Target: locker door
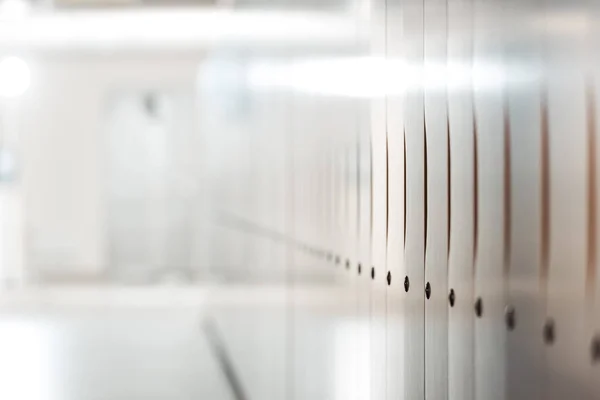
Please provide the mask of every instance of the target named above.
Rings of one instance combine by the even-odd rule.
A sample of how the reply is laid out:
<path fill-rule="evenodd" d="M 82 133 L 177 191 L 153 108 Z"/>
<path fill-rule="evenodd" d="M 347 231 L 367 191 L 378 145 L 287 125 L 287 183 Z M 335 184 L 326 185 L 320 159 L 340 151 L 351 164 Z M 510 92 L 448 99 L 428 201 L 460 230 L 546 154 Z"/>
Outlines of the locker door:
<path fill-rule="evenodd" d="M 371 287 L 370 266 L 372 262 L 372 208 L 371 201 L 372 181 L 371 177 L 372 171 L 370 103 L 365 103 L 359 112 L 359 178 L 359 240 L 358 244 L 359 254 L 357 265 L 350 265 L 351 270 L 357 275 L 358 283 L 359 342 L 359 356 L 360 376 L 357 391 L 359 399 L 369 399 L 371 395 L 371 324 Z"/>
<path fill-rule="evenodd" d="M 423 92 L 422 86 L 418 84 L 409 88 L 405 94 L 404 113 L 406 148 L 406 218 L 405 263 L 410 286 L 405 302 L 405 319 L 406 323 L 405 338 L 405 399 L 422 399 L 425 393 L 424 382 L 424 301 L 425 217 L 425 156 Z M 423 16 L 423 1 L 406 1 L 403 11 L 403 21 L 404 35 L 403 42 L 406 65 L 420 76 L 423 69 L 423 47 L 424 43 Z"/>
<path fill-rule="evenodd" d="M 586 276 L 586 300 L 590 302 L 590 306 L 586 308 L 586 318 L 588 322 L 587 333 L 589 344 L 590 359 L 590 371 L 588 379 L 588 387 L 592 388 L 592 398 L 600 398 L 600 389 L 597 384 L 600 378 L 600 270 L 598 256 L 598 252 L 600 248 L 600 238 L 598 214 L 600 207 L 600 164 L 599 160 L 600 154 L 600 132 L 598 128 L 598 121 L 600 121 L 600 71 L 595 67 L 589 76 L 590 84 L 588 91 L 588 113 L 587 127 L 590 141 L 587 143 L 590 147 L 588 165 L 590 175 L 588 179 L 588 224 L 588 255 Z M 600 29 L 596 24 L 589 34 L 589 50 L 588 55 L 591 59 L 591 65 L 595 66 L 600 65 L 598 49 L 600 49 Z M 589 4 L 589 12 L 594 16 L 600 15 L 600 7 L 592 0 Z"/>
<path fill-rule="evenodd" d="M 351 122 L 340 141 L 348 151 L 348 169 L 345 176 L 347 182 L 346 199 L 347 209 L 344 215 L 345 227 L 343 235 L 345 247 L 340 263 L 335 267 L 342 276 L 345 283 L 344 308 L 344 320 L 349 317 L 351 331 L 348 332 L 350 345 L 345 352 L 345 365 L 339 365 L 343 370 L 348 372 L 339 381 L 340 387 L 344 388 L 338 399 L 359 399 L 360 394 L 357 390 L 357 383 L 362 379 L 362 375 L 367 372 L 364 365 L 359 364 L 361 340 L 360 333 L 362 329 L 358 306 L 359 294 L 359 281 L 355 269 L 350 266 L 356 265 L 358 257 L 357 245 L 358 241 L 358 208 L 359 202 L 358 183 L 359 179 L 358 174 L 358 118 L 350 118 Z M 362 103 L 352 99 L 345 108 L 348 115 L 358 115 Z"/>
<path fill-rule="evenodd" d="M 447 42 L 446 22 L 447 14 L 446 1 L 430 0 L 425 3 L 425 54 L 424 71 L 426 77 L 424 81 L 426 158 L 426 183 L 427 187 L 426 206 L 426 231 L 425 288 L 430 295 L 425 302 L 425 398 L 445 400 L 448 396 L 448 248 L 449 201 L 448 194 L 449 187 L 448 176 L 448 124 L 446 87 L 443 83 L 445 75 Z"/>
<path fill-rule="evenodd" d="M 404 363 L 405 351 L 404 347 L 405 335 L 404 307 L 405 297 L 404 281 L 407 273 L 404 261 L 405 195 L 405 168 L 405 147 L 403 93 L 399 90 L 387 92 L 387 131 L 388 197 L 387 280 L 388 284 L 387 295 L 387 399 L 404 399 Z M 387 34 L 387 71 L 396 76 L 400 73 L 394 66 L 400 65 L 403 51 L 402 44 L 402 2 L 397 0 L 387 2 L 387 22 L 386 26 Z"/>
<path fill-rule="evenodd" d="M 546 44 L 549 145 L 550 211 L 550 254 L 547 279 L 547 317 L 553 321 L 555 337 L 546 352 L 549 370 L 546 388 L 546 398 L 551 399 L 574 397 L 582 399 L 591 398 L 588 388 L 581 382 L 589 363 L 588 349 L 580 344 L 586 342 L 585 327 L 585 310 L 587 235 L 587 219 L 588 141 L 586 99 L 586 78 L 584 69 L 585 41 L 585 30 L 561 31 L 553 19 L 558 15 L 565 19 L 570 14 L 585 12 L 581 1 L 565 2 L 548 1 L 546 13 Z"/>
<path fill-rule="evenodd" d="M 448 93 L 450 164 L 450 205 L 451 203 L 449 265 L 448 270 L 449 286 L 455 297 L 455 305 L 449 311 L 448 368 L 449 378 L 449 400 L 473 400 L 474 370 L 473 361 L 474 335 L 473 337 L 475 299 L 473 289 L 474 281 L 474 247 L 476 215 L 474 186 L 475 178 L 475 150 L 471 79 L 472 53 L 472 20 L 473 5 L 471 0 L 449 0 L 448 5 Z"/>
<path fill-rule="evenodd" d="M 521 400 L 542 398 L 545 371 L 543 342 L 541 337 L 545 311 L 544 290 L 540 281 L 541 272 L 544 267 L 547 246 L 543 245 L 546 236 L 542 234 L 547 206 L 545 192 L 547 191 L 544 149 L 546 132 L 544 119 L 547 114 L 542 105 L 542 33 L 532 29 L 507 33 L 505 59 L 507 81 L 506 92 L 509 120 L 510 144 L 509 148 L 510 211 L 510 260 L 508 268 L 507 305 L 514 308 L 516 324 L 514 330 L 507 333 L 506 350 L 506 398 Z M 524 22 L 532 19 L 541 4 L 538 0 L 507 2 L 507 21 L 513 21 L 510 25 L 527 26 Z"/>
<path fill-rule="evenodd" d="M 505 192 L 507 184 L 508 133 L 505 129 L 505 110 L 503 36 L 504 23 L 502 19 L 503 7 L 497 2 L 486 0 L 476 0 L 474 4 L 474 39 L 473 84 L 476 138 L 475 144 L 477 179 L 475 183 L 477 218 L 476 223 L 475 296 L 482 299 L 485 311 L 475 322 L 475 362 L 475 399 L 503 400 L 505 396 L 505 311 L 507 324 L 512 326 L 514 310 L 509 307 L 505 309 L 504 293 L 505 287 L 505 267 L 508 262 L 508 250 L 505 246 L 505 231 L 508 227 L 507 199 Z"/>
<path fill-rule="evenodd" d="M 386 302 L 386 287 L 385 283 L 386 261 L 387 187 L 386 183 L 387 179 L 386 150 L 387 143 L 386 120 L 386 105 L 384 96 L 379 96 L 371 100 L 370 150 L 371 154 L 371 192 L 372 230 L 371 235 L 372 245 L 371 264 L 365 267 L 371 281 L 371 340 L 371 400 L 380 400 L 385 398 L 386 392 L 386 375 L 385 371 L 386 355 L 386 314 L 385 310 Z M 385 11 L 385 0 L 374 0 L 372 4 L 371 25 L 371 54 L 377 64 L 385 63 L 386 28 Z"/>

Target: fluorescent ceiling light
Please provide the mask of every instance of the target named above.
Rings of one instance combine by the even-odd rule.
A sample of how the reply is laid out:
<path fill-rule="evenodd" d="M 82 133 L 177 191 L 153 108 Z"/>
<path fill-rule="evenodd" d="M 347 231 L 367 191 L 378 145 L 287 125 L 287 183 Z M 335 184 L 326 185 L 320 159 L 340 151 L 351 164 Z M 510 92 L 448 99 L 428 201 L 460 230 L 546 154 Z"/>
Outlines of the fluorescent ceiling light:
<path fill-rule="evenodd" d="M 311 94 L 357 98 L 380 98 L 401 96 L 409 91 L 422 90 L 432 92 L 481 90 L 486 91 L 498 91 L 510 81 L 514 83 L 526 83 L 538 79 L 536 72 L 524 66 L 512 71 L 511 76 L 507 76 L 503 65 L 490 62 L 464 63 L 453 61 L 441 63 L 411 64 L 400 58 L 366 57 L 337 57 L 337 58 L 293 60 L 290 62 L 276 63 L 269 61 L 258 61 L 251 64 L 248 69 L 246 78 L 250 86 L 256 89 L 288 89 Z"/>
<path fill-rule="evenodd" d="M 4 21 L 0 26 L 0 46 L 15 46 L 39 48 L 96 48 L 112 50 L 116 48 L 201 48 L 213 44 L 227 43 L 254 44 L 284 44 L 307 43 L 314 45 L 338 43 L 354 43 L 356 34 L 356 24 L 350 15 L 299 12 L 259 11 L 237 11 L 218 9 L 178 9 L 156 10 L 94 11 L 59 12 L 43 14 L 32 14 L 23 19 Z"/>

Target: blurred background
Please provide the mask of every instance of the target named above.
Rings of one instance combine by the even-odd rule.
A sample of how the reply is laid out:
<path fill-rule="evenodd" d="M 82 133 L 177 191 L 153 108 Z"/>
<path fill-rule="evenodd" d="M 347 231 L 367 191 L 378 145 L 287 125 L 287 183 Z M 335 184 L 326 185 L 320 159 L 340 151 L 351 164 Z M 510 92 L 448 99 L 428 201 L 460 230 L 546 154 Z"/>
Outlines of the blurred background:
<path fill-rule="evenodd" d="M 288 273 L 283 243 L 244 231 L 241 218 L 255 216 L 274 230 L 283 228 L 285 184 L 283 145 L 288 122 L 286 89 L 277 87 L 271 70 L 293 59 L 318 54 L 356 54 L 358 47 L 358 5 L 344 1 L 184 0 L 4 0 L 0 1 L 0 343 L 0 398 L 25 400 L 110 399 L 287 399 L 287 357 L 292 345 L 288 338 Z M 330 285 L 334 274 L 311 264 L 304 273 L 307 284 Z M 309 351 L 317 354 L 332 342 L 318 339 L 320 346 Z"/>
<path fill-rule="evenodd" d="M 600 186 L 597 94 L 600 89 L 598 3 L 589 0 L 0 0 L 0 400 L 174 400 L 193 399 L 272 400 L 435 399 L 471 400 L 600 399 L 600 275 L 598 268 Z"/>

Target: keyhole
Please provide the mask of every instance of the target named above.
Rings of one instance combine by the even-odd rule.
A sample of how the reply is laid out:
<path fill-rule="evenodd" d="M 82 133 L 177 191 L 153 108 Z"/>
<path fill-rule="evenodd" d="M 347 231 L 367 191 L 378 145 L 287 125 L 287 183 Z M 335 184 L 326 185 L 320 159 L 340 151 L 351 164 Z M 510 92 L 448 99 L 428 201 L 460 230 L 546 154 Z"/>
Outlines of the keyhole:
<path fill-rule="evenodd" d="M 554 320 L 550 319 L 548 319 L 545 324 L 544 327 L 543 333 L 544 339 L 546 344 L 550 345 L 554 343 L 556 334 L 555 331 L 555 325 Z"/>
<path fill-rule="evenodd" d="M 514 307 L 510 306 L 507 306 L 505 310 L 505 320 L 508 330 L 512 331 L 515 327 L 516 321 L 515 311 Z"/>
<path fill-rule="evenodd" d="M 592 346 L 591 350 L 592 354 L 592 362 L 593 364 L 600 363 L 600 335 L 597 335 L 592 341 Z"/>
<path fill-rule="evenodd" d="M 483 306 L 481 297 L 478 297 L 475 303 L 475 312 L 477 317 L 481 317 L 483 312 Z"/>

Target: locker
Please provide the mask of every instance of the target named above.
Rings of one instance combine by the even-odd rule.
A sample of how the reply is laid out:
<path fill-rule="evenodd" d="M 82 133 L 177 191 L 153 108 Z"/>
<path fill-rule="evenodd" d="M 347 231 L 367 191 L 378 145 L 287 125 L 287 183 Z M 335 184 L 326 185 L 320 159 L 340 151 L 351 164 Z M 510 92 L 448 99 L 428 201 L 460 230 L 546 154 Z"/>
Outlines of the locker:
<path fill-rule="evenodd" d="M 448 250 L 450 222 L 449 191 L 449 133 L 447 91 L 445 85 L 428 85 L 427 81 L 442 70 L 447 61 L 447 5 L 445 1 L 424 3 L 424 62 L 425 82 L 424 97 L 426 169 L 425 177 L 426 183 L 426 218 L 425 289 L 429 288 L 429 294 L 425 301 L 425 397 L 429 399 L 448 399 Z"/>
<path fill-rule="evenodd" d="M 478 215 L 476 192 L 477 194 L 476 153 L 477 147 L 473 105 L 472 71 L 473 59 L 473 1 L 448 1 L 448 104 L 450 163 L 450 233 L 448 271 L 448 284 L 455 296 L 455 305 L 449 309 L 448 336 L 448 383 L 449 399 L 474 399 L 474 381 L 476 372 L 474 368 L 474 319 L 481 316 L 488 309 L 474 291 L 474 259 L 477 238 L 476 227 Z"/>

